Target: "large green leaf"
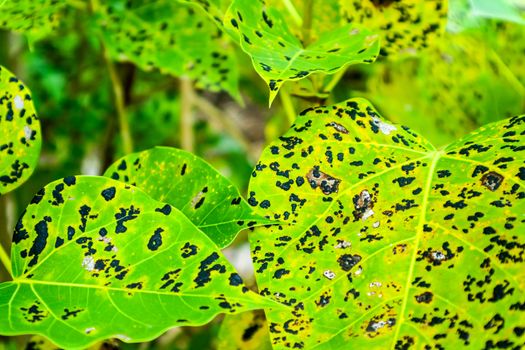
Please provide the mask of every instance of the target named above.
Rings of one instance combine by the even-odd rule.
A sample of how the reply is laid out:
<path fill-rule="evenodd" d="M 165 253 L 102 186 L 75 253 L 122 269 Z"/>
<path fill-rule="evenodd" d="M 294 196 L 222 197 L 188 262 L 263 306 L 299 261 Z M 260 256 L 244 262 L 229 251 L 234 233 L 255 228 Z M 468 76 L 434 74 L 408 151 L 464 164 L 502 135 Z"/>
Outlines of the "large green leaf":
<path fill-rule="evenodd" d="M 225 16 L 224 24 L 234 35 L 238 37 L 242 48 L 251 58 L 255 69 L 268 85 L 270 90 L 270 104 L 274 99 L 283 83 L 289 80 L 299 80 L 315 72 L 333 74 L 350 64 L 373 62 L 378 54 L 379 46 L 375 36 L 365 29 L 358 29 L 354 26 L 348 25 L 320 34 L 316 41 L 305 45 L 291 31 L 286 17 L 280 8 L 272 7 L 262 1 L 250 1 L 234 0 Z"/>
<path fill-rule="evenodd" d="M 25 34 L 32 40 L 37 40 L 47 35 L 54 30 L 58 26 L 59 10 L 66 5 L 66 1 L 46 0 L 5 0 L 0 3 L 0 28 L 11 30 Z"/>
<path fill-rule="evenodd" d="M 41 147 L 41 140 L 40 123 L 36 114 L 29 89 L 9 71 L 0 65 L 0 184 L 0 194 L 6 193 L 19 186 L 29 178 L 37 164 Z"/>
<path fill-rule="evenodd" d="M 244 229 L 272 222 L 256 214 L 232 183 L 207 163 L 203 160 L 188 152 L 174 148 L 162 147 L 157 147 L 145 151 L 128 155 L 118 160 L 106 170 L 105 176 L 139 187 L 154 199 L 168 203 L 177 208 L 221 248 L 228 246 L 239 232 Z"/>
<path fill-rule="evenodd" d="M 372 0 L 355 1 L 339 0 L 344 18 L 350 23 L 359 24 L 381 34 L 381 54 L 385 56 L 395 56 L 406 53 L 414 54 L 430 45 L 446 28 L 448 0 L 388 0 L 384 1 Z"/>
<path fill-rule="evenodd" d="M 525 172 L 525 115 L 488 125 L 442 150 L 437 150 L 428 142 L 407 128 L 385 122 L 365 99 L 353 99 L 336 105 L 306 110 L 298 118 L 288 133 L 272 144 L 264 151 L 250 184 L 251 203 L 258 204 L 258 211 L 290 224 L 256 230 L 250 237 L 257 280 L 261 293 L 290 306 L 294 311 L 280 310 L 267 312 L 274 348 L 296 347 L 308 349 L 375 348 L 492 348 L 501 344 L 516 348 L 524 344 L 525 294 L 525 272 L 523 265 L 525 250 L 525 194 L 524 190 Z"/>
<path fill-rule="evenodd" d="M 129 60 L 144 69 L 158 68 L 163 72 L 177 76 L 187 76 L 197 81 L 198 87 L 213 91 L 226 91 L 235 98 L 240 99 L 238 88 L 238 70 L 235 56 L 229 41 L 201 9 L 195 6 L 183 4 L 176 1 L 164 0 L 130 2 L 124 0 L 105 1 L 98 11 L 98 21 L 103 39 L 112 57 L 121 60 Z"/>
<path fill-rule="evenodd" d="M 85 347 L 97 340 L 115 337 L 128 342 L 144 341 L 153 338 L 168 328 L 179 325 L 199 325 L 207 322 L 219 313 L 234 313 L 270 305 L 268 301 L 249 291 L 233 268 L 221 254 L 217 246 L 174 207 L 154 200 L 138 189 L 114 180 L 102 177 L 77 176 L 65 178 L 48 185 L 35 196 L 18 223 L 13 236 L 12 257 L 13 281 L 0 284 L 0 335 L 43 334 L 61 347 Z"/>

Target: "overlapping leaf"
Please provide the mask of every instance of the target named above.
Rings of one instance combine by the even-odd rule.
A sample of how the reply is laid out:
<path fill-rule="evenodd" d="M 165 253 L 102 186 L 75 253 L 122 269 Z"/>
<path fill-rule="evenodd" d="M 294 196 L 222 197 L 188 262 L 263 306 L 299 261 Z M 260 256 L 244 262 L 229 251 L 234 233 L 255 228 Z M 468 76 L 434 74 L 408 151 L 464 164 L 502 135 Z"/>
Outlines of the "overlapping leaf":
<path fill-rule="evenodd" d="M 19 186 L 29 178 L 37 164 L 41 146 L 40 123 L 36 114 L 29 89 L 4 67 L 0 66 L 0 184 L 0 194 L 6 193 Z"/>
<path fill-rule="evenodd" d="M 128 155 L 117 161 L 106 170 L 105 175 L 114 179 L 137 186 L 153 198 L 162 202 L 166 202 L 177 208 L 221 248 L 228 246 L 240 230 L 272 222 L 254 213 L 252 209 L 233 184 L 203 160 L 188 152 L 177 149 L 165 147 L 157 147 L 146 151 Z"/>
<path fill-rule="evenodd" d="M 504 345 L 518 348 L 524 345 L 525 285 L 523 262 L 525 251 L 525 190 L 525 146 L 525 116 L 513 118 L 486 126 L 442 150 L 435 150 L 433 146 L 407 128 L 390 124 L 383 120 L 366 100 L 356 99 L 331 106 L 304 111 L 289 132 L 264 151 L 250 184 L 250 203 L 257 205 L 259 212 L 290 224 L 257 230 L 250 237 L 258 285 L 262 293 L 290 306 L 293 310 L 271 311 L 267 313 L 274 348 L 340 349 L 350 346 L 354 348 L 489 348 Z"/>
<path fill-rule="evenodd" d="M 375 37 L 367 29 L 359 29 L 351 25 L 340 27 L 335 30 L 321 33 L 315 42 L 303 44 L 291 31 L 286 18 L 279 8 L 269 6 L 263 1 L 254 1 L 250 2 L 234 0 L 231 5 L 224 20 L 224 25 L 239 38 L 241 47 L 252 59 L 255 69 L 266 82 L 270 89 L 270 104 L 276 96 L 282 84 L 289 80 L 298 80 L 316 72 L 333 74 L 347 65 L 351 64 L 372 62 L 376 58 L 379 47 Z"/>
<path fill-rule="evenodd" d="M 228 40 L 217 27 L 199 7 L 166 0 L 130 2 L 122 0 L 112 0 L 103 3 L 99 12 L 98 25 L 100 25 L 103 39 L 112 57 L 122 60 L 129 60 L 144 69 L 157 68 L 164 72 L 178 76 L 188 76 L 196 81 L 199 87 L 213 91 L 226 91 L 235 98 L 240 99 L 238 88 L 238 72 L 235 56 Z"/>
<path fill-rule="evenodd" d="M 114 337 L 130 342 L 143 341 L 153 338 L 168 328 L 179 325 L 201 325 L 219 313 L 233 313 L 270 305 L 244 286 L 240 277 L 218 250 L 217 246 L 174 207 L 154 200 L 138 189 L 108 178 L 78 176 L 53 182 L 37 193 L 17 225 L 13 236 L 12 257 L 13 281 L 0 284 L 0 335 L 43 334 L 61 347 L 80 348 L 99 340 Z"/>
<path fill-rule="evenodd" d="M 444 31 L 447 18 L 448 0 L 431 0 L 427 1 L 411 0 L 395 0 L 379 1 L 375 0 L 353 1 L 339 0 L 343 16 L 348 22 L 362 25 L 373 30 L 381 35 L 381 54 L 385 56 L 394 56 L 405 53 L 413 54 L 428 46 Z"/>
<path fill-rule="evenodd" d="M 59 17 L 58 12 L 66 5 L 65 1 L 47 0 L 7 0 L 0 3 L 0 28 L 11 30 L 25 34 L 31 39 L 34 40 L 44 37 L 55 29 L 58 25 L 58 21 Z"/>

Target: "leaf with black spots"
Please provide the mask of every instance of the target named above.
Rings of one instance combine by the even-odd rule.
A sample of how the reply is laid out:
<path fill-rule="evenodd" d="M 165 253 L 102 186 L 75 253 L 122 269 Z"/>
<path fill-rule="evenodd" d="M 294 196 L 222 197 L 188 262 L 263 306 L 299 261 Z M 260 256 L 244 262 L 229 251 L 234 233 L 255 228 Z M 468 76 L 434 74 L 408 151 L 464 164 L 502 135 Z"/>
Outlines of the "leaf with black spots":
<path fill-rule="evenodd" d="M 515 117 L 485 126 L 443 149 L 437 150 L 427 141 L 406 127 L 389 123 L 365 99 L 354 99 L 334 105 L 309 109 L 303 112 L 285 135 L 267 147 L 256 167 L 249 188 L 256 202 L 271 201 L 271 207 L 257 207 L 258 212 L 289 224 L 258 228 L 249 236 L 260 293 L 290 306 L 291 310 L 268 311 L 267 315 L 274 348 L 335 349 L 351 346 L 357 348 L 461 348 L 467 345 L 475 349 L 503 343 L 518 347 L 524 342 L 514 330 L 523 323 L 525 308 L 525 273 L 523 267 L 525 255 L 525 149 L 525 116 Z"/>
<path fill-rule="evenodd" d="M 97 12 L 97 24 L 103 40 L 112 58 L 124 61 L 130 61 L 147 71 L 155 67 L 162 72 L 180 77 L 188 77 L 196 81 L 197 87 L 212 91 L 226 91 L 233 97 L 240 101 L 238 86 L 238 71 L 236 59 L 229 40 L 200 7 L 169 0 L 160 0 L 152 2 L 130 2 L 123 0 L 103 1 Z"/>
<path fill-rule="evenodd" d="M 12 261 L 13 281 L 0 284 L 0 335 L 41 334 L 63 348 L 84 348 L 100 339 L 117 338 L 127 342 L 139 342 L 153 339 L 170 327 L 182 325 L 201 325 L 208 322 L 219 313 L 234 313 L 272 306 L 272 302 L 249 291 L 213 242 L 175 208 L 152 199 L 139 189 L 105 177 L 77 176 L 53 182 L 41 190 L 26 209 L 15 229 L 12 248 Z M 114 189 L 114 197 L 107 201 L 106 189 Z"/>
<path fill-rule="evenodd" d="M 40 153 L 42 139 L 39 120 L 36 114 L 30 91 L 23 83 L 5 68 L 0 65 L 0 133 L 1 137 L 0 142 L 0 194 L 4 194 L 16 188 L 28 179 L 36 167 Z"/>
<path fill-rule="evenodd" d="M 206 234 L 221 248 L 228 246 L 242 229 L 268 224 L 273 222 L 256 214 L 232 183 L 206 162 L 200 158 L 188 152 L 174 148 L 162 147 L 157 147 L 148 150 L 128 155 L 118 160 L 105 171 L 105 176 L 136 186 L 144 191 L 154 199 L 168 203 L 178 209 Z"/>
<path fill-rule="evenodd" d="M 242 48 L 251 58 L 255 69 L 268 85 L 270 90 L 270 105 L 274 99 L 283 83 L 290 80 L 300 80 L 313 73 L 334 74 L 348 65 L 352 64 L 373 62 L 378 54 L 379 46 L 375 36 L 364 27 L 359 29 L 354 25 L 348 25 L 319 34 L 316 41 L 305 45 L 301 41 L 292 31 L 284 14 L 280 9 L 262 1 L 250 1 L 234 0 L 225 16 L 224 25 L 231 34 L 238 39 Z"/>
<path fill-rule="evenodd" d="M 363 26 L 380 35 L 381 39 L 381 55 L 393 57 L 405 54 L 413 55 L 426 48 L 432 46 L 445 30 L 447 19 L 448 0 L 428 0 L 424 1 L 414 0 L 397 0 L 389 1 L 373 0 L 353 1 L 339 0 L 343 17 L 349 23 Z"/>
<path fill-rule="evenodd" d="M 46 0 L 7 0 L 0 3 L 0 28 L 10 30 L 24 34 L 32 41 L 38 40 L 48 35 L 58 27 L 60 17 L 59 13 L 66 4 L 66 1 Z"/>

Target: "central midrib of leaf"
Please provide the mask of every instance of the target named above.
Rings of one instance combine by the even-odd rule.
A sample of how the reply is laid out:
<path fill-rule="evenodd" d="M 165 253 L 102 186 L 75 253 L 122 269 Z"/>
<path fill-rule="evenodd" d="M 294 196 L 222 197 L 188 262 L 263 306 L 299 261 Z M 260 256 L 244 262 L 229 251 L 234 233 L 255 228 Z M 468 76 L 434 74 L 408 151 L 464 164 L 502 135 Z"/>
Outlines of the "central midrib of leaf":
<path fill-rule="evenodd" d="M 427 210 L 432 182 L 437 164 L 444 152 L 442 151 L 434 151 L 432 154 L 432 162 L 428 171 L 425 186 L 423 190 L 423 199 L 421 207 L 421 212 L 416 231 L 415 241 L 408 273 L 404 289 L 405 293 L 402 299 L 402 303 L 401 308 L 398 314 L 399 316 L 399 320 L 392 341 L 391 349 L 394 349 L 399 336 L 400 330 L 404 322 L 404 316 L 406 309 L 409 296 L 410 285 L 413 278 L 414 270 L 420 241 L 423 231 L 423 227 L 426 221 Z"/>

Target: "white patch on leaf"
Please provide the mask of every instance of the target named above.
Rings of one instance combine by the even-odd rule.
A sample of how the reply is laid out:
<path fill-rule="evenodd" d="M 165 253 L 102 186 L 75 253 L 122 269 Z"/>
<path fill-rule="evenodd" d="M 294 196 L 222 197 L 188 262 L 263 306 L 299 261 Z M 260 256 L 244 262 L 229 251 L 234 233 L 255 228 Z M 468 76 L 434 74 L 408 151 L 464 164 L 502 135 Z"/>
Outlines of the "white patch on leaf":
<path fill-rule="evenodd" d="M 383 134 L 388 135 L 393 131 L 397 130 L 397 127 L 395 126 L 382 121 L 380 119 L 376 117 L 372 117 L 373 122 L 374 126 L 375 124 Z"/>
<path fill-rule="evenodd" d="M 20 110 L 24 108 L 24 102 L 21 96 L 17 95 L 16 95 L 14 99 L 14 105 L 16 109 Z"/>
<path fill-rule="evenodd" d="M 83 259 L 82 266 L 82 267 L 86 270 L 90 272 L 94 270 L 95 268 L 95 261 L 93 257 L 91 256 L 87 256 Z"/>

